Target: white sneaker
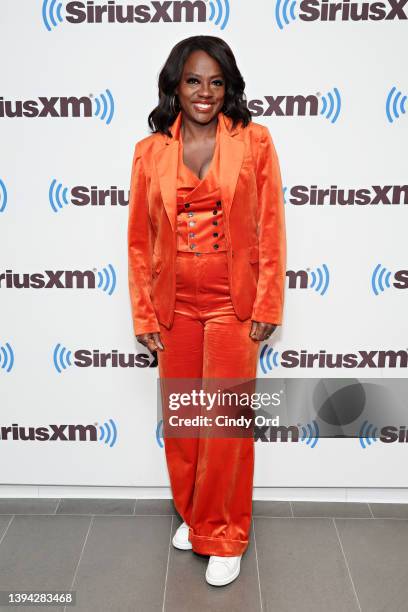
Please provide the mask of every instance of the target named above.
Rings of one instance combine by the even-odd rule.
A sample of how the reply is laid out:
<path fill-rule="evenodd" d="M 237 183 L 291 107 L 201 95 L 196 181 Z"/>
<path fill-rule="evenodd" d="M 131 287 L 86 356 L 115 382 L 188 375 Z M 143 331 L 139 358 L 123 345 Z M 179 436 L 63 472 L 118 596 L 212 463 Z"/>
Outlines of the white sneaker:
<path fill-rule="evenodd" d="M 189 531 L 189 527 L 184 521 L 178 528 L 172 540 L 173 546 L 179 549 L 184 550 L 188 550 L 192 549 L 192 545 L 188 538 Z"/>
<path fill-rule="evenodd" d="M 208 583 L 214 586 L 222 586 L 228 584 L 237 578 L 240 572 L 240 563 L 242 555 L 238 556 L 229 557 L 217 556 L 210 556 L 205 576 Z"/>

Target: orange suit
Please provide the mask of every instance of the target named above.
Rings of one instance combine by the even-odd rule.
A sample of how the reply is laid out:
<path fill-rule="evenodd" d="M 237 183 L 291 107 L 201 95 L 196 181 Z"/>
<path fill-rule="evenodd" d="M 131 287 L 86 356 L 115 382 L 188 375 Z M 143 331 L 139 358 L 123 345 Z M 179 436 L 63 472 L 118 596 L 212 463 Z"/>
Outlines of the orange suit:
<path fill-rule="evenodd" d="M 176 378 L 256 378 L 258 343 L 249 338 L 251 319 L 279 324 L 282 316 L 285 264 L 285 233 L 282 188 L 278 162 L 268 129 L 256 124 L 249 124 L 248 128 L 231 130 L 230 119 L 219 112 L 214 156 L 206 176 L 200 180 L 183 162 L 180 112 L 171 129 L 174 140 L 171 144 L 165 136 L 154 134 L 136 144 L 132 173 L 129 215 L 129 283 L 135 332 L 160 331 L 165 351 L 157 351 L 161 380 Z M 254 459 L 254 437 L 232 438 L 164 438 L 167 465 L 176 509 L 190 527 L 189 538 L 196 552 L 210 555 L 233 556 L 242 554 L 248 545 L 251 518 Z"/>
<path fill-rule="evenodd" d="M 285 225 L 282 184 L 278 160 L 271 136 L 267 127 L 251 121 L 245 129 L 240 124 L 233 128 L 229 117 L 219 112 L 219 180 L 227 246 L 228 278 L 235 312 L 240 321 L 249 318 L 259 321 L 281 324 L 283 310 L 286 255 Z M 135 143 L 130 188 L 128 234 L 129 285 L 135 335 L 159 330 L 159 322 L 170 328 L 173 320 L 176 283 L 175 269 L 177 216 L 176 192 L 179 143 L 181 110 L 171 128 L 173 138 L 157 132 Z"/>

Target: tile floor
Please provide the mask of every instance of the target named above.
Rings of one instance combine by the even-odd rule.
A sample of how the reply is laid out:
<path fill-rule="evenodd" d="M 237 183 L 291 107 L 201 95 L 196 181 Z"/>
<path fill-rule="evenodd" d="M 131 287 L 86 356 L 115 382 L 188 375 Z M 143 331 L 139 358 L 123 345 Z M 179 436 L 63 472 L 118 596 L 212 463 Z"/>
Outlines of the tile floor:
<path fill-rule="evenodd" d="M 225 587 L 212 587 L 205 582 L 204 576 L 208 558 L 189 551 L 178 551 L 171 546 L 170 539 L 180 523 L 170 500 L 86 499 L 0 499 L 0 590 L 76 590 L 76 606 L 66 606 L 67 611 L 88 612 L 197 612 L 215 611 L 276 612 L 408 612 L 408 504 L 389 504 L 297 502 L 254 502 L 251 541 L 241 563 L 241 574 L 235 582 Z M 36 610 L 64 610 L 55 606 L 35 606 Z M 10 610 L 10 606 L 0 605 L 0 610 Z"/>

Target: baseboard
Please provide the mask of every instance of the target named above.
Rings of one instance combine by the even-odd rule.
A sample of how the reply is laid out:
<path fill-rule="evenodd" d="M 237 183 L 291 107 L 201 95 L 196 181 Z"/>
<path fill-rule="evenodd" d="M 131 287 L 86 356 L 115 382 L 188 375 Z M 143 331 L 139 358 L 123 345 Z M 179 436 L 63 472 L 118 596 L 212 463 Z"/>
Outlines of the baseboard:
<path fill-rule="evenodd" d="M 286 500 L 294 501 L 347 502 L 408 503 L 408 488 L 359 488 L 329 487 L 319 488 L 307 487 L 289 488 L 281 487 L 277 488 L 269 487 L 254 487 L 253 500 L 281 501 Z M 0 498 L 96 498 L 155 499 L 171 499 L 171 489 L 167 487 L 105 487 L 46 485 L 0 485 Z"/>

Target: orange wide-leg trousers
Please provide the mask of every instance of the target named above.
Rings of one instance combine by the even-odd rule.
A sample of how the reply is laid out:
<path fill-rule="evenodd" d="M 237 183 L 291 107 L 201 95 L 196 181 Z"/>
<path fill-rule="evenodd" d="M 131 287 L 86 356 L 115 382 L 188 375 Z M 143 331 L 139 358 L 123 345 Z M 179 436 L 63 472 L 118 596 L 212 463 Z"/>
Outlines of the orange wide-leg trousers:
<path fill-rule="evenodd" d="M 251 320 L 240 321 L 236 316 L 230 297 L 226 252 L 196 254 L 178 250 L 176 258 L 176 300 L 173 326 L 169 329 L 160 324 L 160 334 L 165 349 L 157 352 L 160 378 L 256 378 L 259 342 L 250 339 Z M 182 518 L 190 527 L 189 536 L 194 552 L 206 555 L 231 556 L 241 555 L 248 546 L 251 522 L 254 461 L 254 438 L 250 437 L 202 437 L 188 438 L 164 437 L 166 459 L 175 507 Z"/>

